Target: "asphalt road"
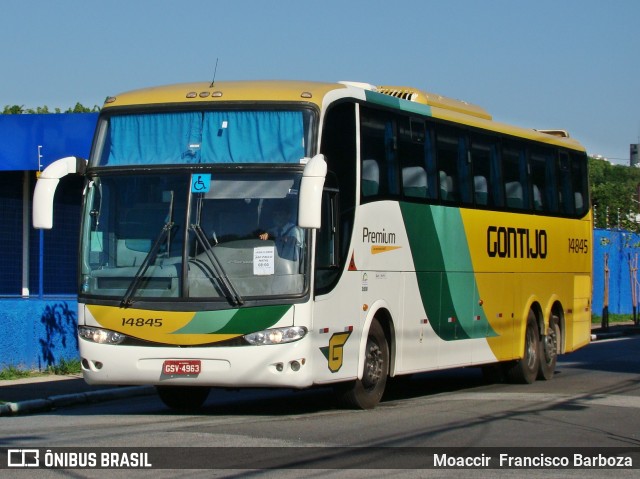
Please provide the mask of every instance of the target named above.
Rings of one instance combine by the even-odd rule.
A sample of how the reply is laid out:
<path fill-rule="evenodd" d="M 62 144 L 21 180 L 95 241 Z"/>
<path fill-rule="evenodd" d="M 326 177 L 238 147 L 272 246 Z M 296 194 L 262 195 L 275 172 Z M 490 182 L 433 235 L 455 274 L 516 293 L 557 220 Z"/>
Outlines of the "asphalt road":
<path fill-rule="evenodd" d="M 156 396 L 142 396 L 74 407 L 37 415 L 0 418 L 0 446 L 7 448 L 69 448 L 73 451 L 80 447 L 121 448 L 172 447 L 175 458 L 161 458 L 180 468 L 202 460 L 201 454 L 211 457 L 209 477 L 250 477 L 258 473 L 237 469 L 237 463 L 246 464 L 247 469 L 260 468 L 276 455 L 287 470 L 259 472 L 261 477 L 521 477 L 523 470 L 465 469 L 464 474 L 459 470 L 416 470 L 403 468 L 402 460 L 415 461 L 415 452 L 432 453 L 431 448 L 482 453 L 483 448 L 492 448 L 489 453 L 516 450 L 545 454 L 545 447 L 596 448 L 620 447 L 640 449 L 640 335 L 595 342 L 578 352 L 561 357 L 554 380 L 537 382 L 531 385 L 485 384 L 478 370 L 473 368 L 418 375 L 394 385 L 377 409 L 370 411 L 351 411 L 336 408 L 329 390 L 321 389 L 301 392 L 252 390 L 234 391 L 213 390 L 203 410 L 196 414 L 177 414 L 165 408 Z M 525 471 L 528 477 L 636 477 L 637 469 L 551 469 L 543 467 Z M 198 476 L 198 471 L 181 470 L 108 471 L 109 477 L 155 477 Z M 2 477 L 61 477 L 70 471 L 55 470 L 0 470 Z M 104 477 L 107 471 L 75 469 L 72 477 Z M 219 470 L 214 464 L 216 460 L 222 465 L 236 460 L 234 469 Z M 307 455 L 326 451 L 324 459 Z"/>

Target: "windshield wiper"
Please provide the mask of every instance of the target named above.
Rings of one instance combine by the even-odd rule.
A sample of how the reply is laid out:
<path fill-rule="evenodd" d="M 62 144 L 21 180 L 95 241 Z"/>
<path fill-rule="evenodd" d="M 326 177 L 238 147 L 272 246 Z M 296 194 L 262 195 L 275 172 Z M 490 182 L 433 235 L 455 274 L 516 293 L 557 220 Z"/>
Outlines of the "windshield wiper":
<path fill-rule="evenodd" d="M 159 250 L 165 239 L 169 234 L 174 225 L 174 222 L 167 222 L 158 235 L 152 247 L 144 259 L 122 299 L 120 306 L 123 308 L 130 307 L 133 303 L 133 298 L 136 292 L 139 288 L 145 274 L 151 262 L 155 260 Z"/>
<path fill-rule="evenodd" d="M 245 303 L 243 299 L 227 275 L 224 268 L 218 259 L 213 248 L 207 239 L 199 224 L 193 224 L 189 227 L 194 231 L 196 239 L 202 247 L 214 270 L 216 275 L 228 298 L 232 304 L 241 305 Z"/>

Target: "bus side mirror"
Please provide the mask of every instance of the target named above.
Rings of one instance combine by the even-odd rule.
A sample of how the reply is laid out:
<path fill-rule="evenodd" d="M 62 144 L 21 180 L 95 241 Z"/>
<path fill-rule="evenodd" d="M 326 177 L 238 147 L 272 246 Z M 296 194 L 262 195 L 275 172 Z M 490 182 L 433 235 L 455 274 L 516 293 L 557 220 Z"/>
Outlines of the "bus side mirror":
<path fill-rule="evenodd" d="M 322 195 L 324 183 L 327 172 L 327 165 L 323 154 L 318 154 L 309 160 L 304 169 L 301 181 L 299 195 L 299 208 L 298 225 L 302 228 L 313 228 L 318 229 L 321 225 L 321 213 Z"/>
<path fill-rule="evenodd" d="M 78 157 L 65 157 L 54 162 L 45 168 L 39 176 L 35 187 L 33 201 L 33 227 L 39 229 L 51 229 L 53 225 L 53 200 L 60 178 L 70 174 L 84 174 L 86 164 L 86 160 Z"/>

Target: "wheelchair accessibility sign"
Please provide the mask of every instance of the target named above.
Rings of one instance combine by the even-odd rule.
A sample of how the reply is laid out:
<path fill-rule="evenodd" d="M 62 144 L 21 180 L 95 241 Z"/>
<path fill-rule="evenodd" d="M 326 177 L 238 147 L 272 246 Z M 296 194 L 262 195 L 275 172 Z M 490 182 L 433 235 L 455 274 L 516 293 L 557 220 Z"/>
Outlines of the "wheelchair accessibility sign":
<path fill-rule="evenodd" d="M 205 193 L 209 192 L 211 183 L 211 174 L 193 174 L 191 180 L 191 193 Z"/>

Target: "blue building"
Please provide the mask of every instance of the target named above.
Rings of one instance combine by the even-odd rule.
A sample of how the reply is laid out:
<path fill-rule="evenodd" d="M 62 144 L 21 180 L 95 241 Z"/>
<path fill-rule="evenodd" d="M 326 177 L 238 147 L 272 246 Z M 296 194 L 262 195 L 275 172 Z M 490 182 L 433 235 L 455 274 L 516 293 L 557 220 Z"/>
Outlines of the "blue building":
<path fill-rule="evenodd" d="M 77 357 L 77 340 L 75 330 L 77 315 L 76 293 L 78 233 L 83 179 L 78 177 L 63 178 L 56 194 L 55 228 L 50 231 L 35 231 L 31 225 L 31 204 L 37 173 L 54 161 L 65 156 L 79 156 L 88 157 L 98 113 L 77 114 L 46 114 L 0 115 L 0 232 L 0 252 L 0 321 L 4 333 L 0 337 L 0 369 L 9 365 L 25 368 L 44 368 L 60 361 Z"/>

